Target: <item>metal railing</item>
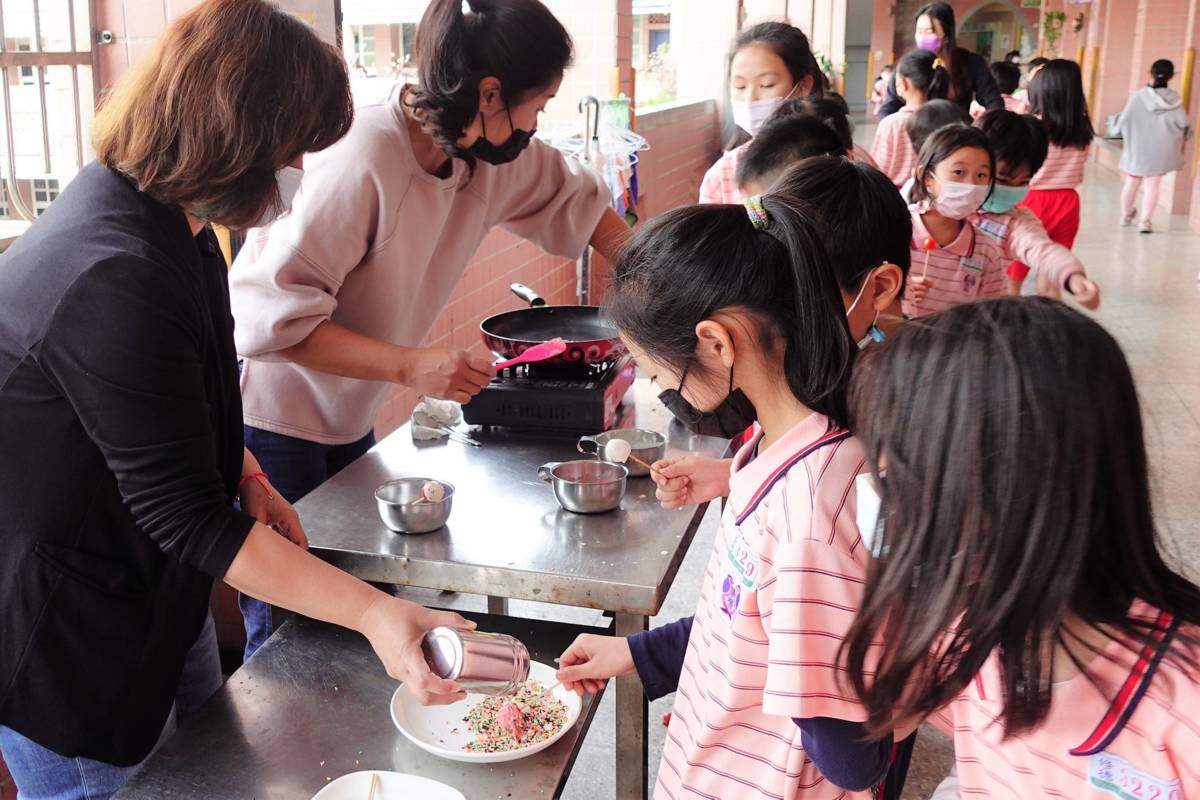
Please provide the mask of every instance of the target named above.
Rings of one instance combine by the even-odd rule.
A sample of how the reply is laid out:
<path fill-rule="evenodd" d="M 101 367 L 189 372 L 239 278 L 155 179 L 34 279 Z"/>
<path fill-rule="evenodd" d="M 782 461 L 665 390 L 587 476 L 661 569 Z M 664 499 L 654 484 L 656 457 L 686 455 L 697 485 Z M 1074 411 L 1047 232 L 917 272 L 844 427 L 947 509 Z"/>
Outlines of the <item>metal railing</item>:
<path fill-rule="evenodd" d="M 87 5 L 87 25 L 83 34 L 88 46 L 86 50 L 79 49 L 79 34 L 76 23 L 76 0 L 67 0 L 68 34 L 68 50 L 45 49 L 42 32 L 41 0 L 29 0 L 32 4 L 33 33 L 32 48 L 28 51 L 6 49 L 4 5 L 0 2 L 0 88 L 7 158 L 0 163 L 1 188 L 9 197 L 9 207 L 31 223 L 37 215 L 25 202 L 18 185 L 16 143 L 12 102 L 11 77 L 15 69 L 18 75 L 23 67 L 35 68 L 40 112 L 42 158 L 45 175 L 52 175 L 49 116 L 46 95 L 46 72 L 49 67 L 64 66 L 70 69 L 73 101 L 75 153 L 76 167 L 82 169 L 84 160 L 83 118 L 81 106 L 80 67 L 87 66 L 91 68 L 93 99 L 99 96 L 99 77 L 91 26 L 94 15 L 94 0 L 77 0 Z"/>

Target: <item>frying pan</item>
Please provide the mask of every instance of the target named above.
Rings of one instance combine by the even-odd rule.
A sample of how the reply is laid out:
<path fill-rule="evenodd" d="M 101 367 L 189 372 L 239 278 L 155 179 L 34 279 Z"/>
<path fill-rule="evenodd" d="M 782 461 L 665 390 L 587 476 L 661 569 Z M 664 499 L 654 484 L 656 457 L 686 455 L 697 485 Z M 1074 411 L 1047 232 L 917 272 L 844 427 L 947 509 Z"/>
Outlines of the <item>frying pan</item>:
<path fill-rule="evenodd" d="M 515 358 L 532 346 L 560 337 L 565 340 L 568 349 L 560 355 L 539 363 L 539 367 L 563 369 L 611 361 L 627 352 L 619 337 L 617 330 L 602 314 L 598 306 L 550 306 L 531 288 L 518 283 L 510 286 L 513 293 L 530 304 L 530 308 L 508 311 L 485 319 L 480 326 L 482 339 L 486 346 L 502 359 Z"/>

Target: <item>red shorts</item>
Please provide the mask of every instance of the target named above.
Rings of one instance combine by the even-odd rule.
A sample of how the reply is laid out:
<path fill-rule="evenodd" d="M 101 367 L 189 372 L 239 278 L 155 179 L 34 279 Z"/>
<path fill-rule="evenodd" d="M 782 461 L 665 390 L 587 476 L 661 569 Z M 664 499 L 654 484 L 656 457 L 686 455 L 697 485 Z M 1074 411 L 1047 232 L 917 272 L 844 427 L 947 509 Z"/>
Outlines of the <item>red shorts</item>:
<path fill-rule="evenodd" d="M 1019 205 L 1030 209 L 1042 223 L 1050 239 L 1070 249 L 1073 245 L 1080 225 L 1080 201 L 1078 193 L 1075 189 L 1052 189 L 1044 190 L 1032 189 Z M 1029 271 L 1029 267 L 1018 261 L 1011 261 L 1007 271 L 1009 278 L 1018 281 L 1024 280 Z"/>

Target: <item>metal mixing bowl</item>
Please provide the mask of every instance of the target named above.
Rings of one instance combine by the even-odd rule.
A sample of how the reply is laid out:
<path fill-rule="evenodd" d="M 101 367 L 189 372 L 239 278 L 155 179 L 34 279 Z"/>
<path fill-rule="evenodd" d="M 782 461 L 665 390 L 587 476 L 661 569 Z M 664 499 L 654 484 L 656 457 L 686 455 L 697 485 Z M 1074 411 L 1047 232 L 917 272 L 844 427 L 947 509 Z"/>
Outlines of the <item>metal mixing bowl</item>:
<path fill-rule="evenodd" d="M 412 477 L 393 480 L 383 484 L 374 492 L 379 513 L 385 525 L 392 531 L 411 534 L 428 533 L 442 528 L 446 523 L 451 512 L 454 486 L 448 482 L 422 477 Z M 430 482 L 439 483 L 445 490 L 445 497 L 437 502 L 427 502 L 421 499 L 422 486 Z"/>
<path fill-rule="evenodd" d="M 592 460 L 578 460 L 567 462 L 545 464 L 538 471 L 539 477 L 552 485 L 555 496 L 561 506 L 568 511 L 583 514 L 602 513 L 618 508 L 625 492 L 628 469 L 622 465 Z"/>
<path fill-rule="evenodd" d="M 637 458 L 649 465 L 653 465 L 664 457 L 666 452 L 666 438 L 657 432 L 641 429 L 618 429 L 604 432 L 593 436 L 582 436 L 577 444 L 577 448 L 580 453 L 594 455 L 606 461 L 605 448 L 608 442 L 614 439 L 622 439 L 630 443 L 632 456 Z M 651 475 L 649 470 L 631 458 L 625 464 L 631 477 L 645 477 Z"/>

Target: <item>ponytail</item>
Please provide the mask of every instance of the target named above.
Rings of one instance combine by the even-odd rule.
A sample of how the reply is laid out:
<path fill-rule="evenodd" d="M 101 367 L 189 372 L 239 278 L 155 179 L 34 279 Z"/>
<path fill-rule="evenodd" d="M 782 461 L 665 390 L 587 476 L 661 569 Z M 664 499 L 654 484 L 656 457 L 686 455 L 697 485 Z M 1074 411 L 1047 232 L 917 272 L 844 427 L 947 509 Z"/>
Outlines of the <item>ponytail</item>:
<path fill-rule="evenodd" d="M 468 0 L 470 13 L 463 14 L 461 0 L 431 0 L 418 28 L 415 44 L 419 83 L 410 92 L 410 103 L 425 124 L 438 147 L 449 156 L 464 160 L 473 174 L 476 159 L 457 144 L 479 112 L 479 81 L 488 76 L 499 79 L 501 96 L 506 106 L 521 102 L 528 93 L 543 89 L 559 77 L 571 63 L 573 45 L 568 32 L 539 0 Z"/>
<path fill-rule="evenodd" d="M 906 54 L 897 65 L 897 76 L 905 78 L 926 95 L 926 100 L 945 99 L 950 88 L 950 78 L 940 56 L 919 48 Z"/>
<path fill-rule="evenodd" d="M 785 195 L 767 194 L 750 210 L 744 205 L 689 205 L 659 215 L 636 232 L 619 257 L 608 301 L 609 316 L 625 336 L 680 374 L 697 375 L 701 367 L 695 361 L 696 325 L 725 309 L 744 309 L 761 321 L 756 334 L 765 352 L 782 345 L 784 372 L 788 387 L 799 402 L 844 426 L 848 417 L 846 391 L 856 351 L 850 337 L 836 275 L 813 220 L 820 217 L 804 203 Z M 719 375 L 700 375 L 716 385 Z"/>
<path fill-rule="evenodd" d="M 1151 87 L 1155 89 L 1163 88 L 1167 88 L 1169 81 L 1173 78 L 1175 73 L 1173 64 L 1170 60 L 1164 59 L 1159 59 L 1153 63 L 1150 70 L 1152 78 Z"/>

